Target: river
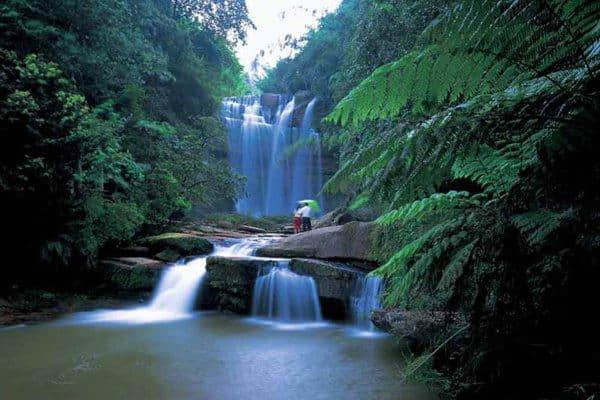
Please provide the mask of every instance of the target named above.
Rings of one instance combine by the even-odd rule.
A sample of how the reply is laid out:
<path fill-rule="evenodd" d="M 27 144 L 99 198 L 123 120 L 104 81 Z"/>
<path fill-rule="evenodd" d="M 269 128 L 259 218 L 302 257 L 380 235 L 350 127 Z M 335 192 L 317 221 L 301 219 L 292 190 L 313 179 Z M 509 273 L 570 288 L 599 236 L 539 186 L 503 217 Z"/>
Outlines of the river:
<path fill-rule="evenodd" d="M 175 266 L 165 272 L 152 301 L 148 305 L 129 310 L 103 311 L 75 314 L 50 323 L 30 326 L 11 327 L 0 330 L 0 398 L 5 399 L 323 399 L 384 399 L 427 400 L 437 398 L 424 388 L 403 383 L 399 374 L 400 349 L 391 337 L 384 335 L 360 335 L 353 326 L 319 320 L 289 323 L 259 318 L 186 310 L 194 302 L 178 298 L 190 289 L 189 281 L 201 279 L 205 263 L 201 257 L 184 265 Z M 216 250 L 221 254 L 252 252 L 253 245 L 244 242 Z M 292 284 L 286 280 L 286 292 L 295 295 Z M 288 271 L 284 274 L 287 280 L 293 273 Z"/>

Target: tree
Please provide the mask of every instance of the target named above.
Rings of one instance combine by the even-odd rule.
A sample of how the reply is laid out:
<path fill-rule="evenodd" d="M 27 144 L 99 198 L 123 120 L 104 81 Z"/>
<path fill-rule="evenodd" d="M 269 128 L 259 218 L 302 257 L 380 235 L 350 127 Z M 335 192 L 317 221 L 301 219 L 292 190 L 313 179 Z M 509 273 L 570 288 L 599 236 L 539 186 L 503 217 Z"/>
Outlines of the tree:
<path fill-rule="evenodd" d="M 246 33 L 246 29 L 255 28 L 253 23 L 249 18 L 245 0 L 172 0 L 173 17 L 180 18 L 197 19 L 201 24 L 217 35 L 225 38 L 234 44 L 240 41 L 245 43 Z"/>

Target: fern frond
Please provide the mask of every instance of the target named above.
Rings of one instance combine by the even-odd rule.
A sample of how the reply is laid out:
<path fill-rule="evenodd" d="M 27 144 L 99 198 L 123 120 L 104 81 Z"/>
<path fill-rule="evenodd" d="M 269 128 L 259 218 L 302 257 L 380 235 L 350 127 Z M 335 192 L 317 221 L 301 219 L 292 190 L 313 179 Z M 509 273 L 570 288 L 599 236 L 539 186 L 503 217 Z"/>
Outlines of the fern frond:
<path fill-rule="evenodd" d="M 588 73 L 593 75 L 598 66 L 591 58 L 597 59 L 598 50 L 589 50 L 600 38 L 600 8 L 597 3 L 583 0 L 572 2 L 553 0 L 546 6 L 523 0 L 516 0 L 510 3 L 473 0 L 459 4 L 436 28 L 428 30 L 433 43 L 419 51 L 413 51 L 396 61 L 380 67 L 342 100 L 326 119 L 344 125 L 351 121 L 356 124 L 369 120 L 398 116 L 402 110 L 409 106 L 414 114 L 425 114 L 433 107 L 437 108 L 488 93 L 496 93 L 536 78 L 542 78 L 556 85 L 562 85 L 550 75 L 563 68 L 564 64 L 587 67 Z M 545 15 L 546 23 L 531 23 L 531 15 Z M 564 18 L 557 22 L 555 15 Z"/>
<path fill-rule="evenodd" d="M 564 224 L 575 219 L 574 209 L 570 209 L 560 212 L 556 212 L 546 209 L 541 210 L 533 211 L 517 215 L 511 218 L 512 222 L 525 236 L 529 245 L 533 247 L 538 246 L 544 243 L 548 237 Z"/>
<path fill-rule="evenodd" d="M 462 207 L 470 207 L 478 204 L 477 202 L 470 200 L 468 192 L 461 192 L 451 191 L 445 194 L 438 193 L 434 194 L 429 197 L 408 204 L 396 210 L 387 213 L 379 217 L 375 222 L 379 224 L 388 225 L 396 222 L 401 219 L 410 218 L 418 218 L 435 210 Z"/>

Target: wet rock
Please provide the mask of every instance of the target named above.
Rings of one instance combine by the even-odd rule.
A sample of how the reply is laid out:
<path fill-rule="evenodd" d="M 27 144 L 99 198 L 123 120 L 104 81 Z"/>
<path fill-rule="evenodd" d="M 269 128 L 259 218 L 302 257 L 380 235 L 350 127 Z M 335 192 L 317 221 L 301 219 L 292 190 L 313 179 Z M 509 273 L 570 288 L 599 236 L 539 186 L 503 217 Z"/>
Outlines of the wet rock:
<path fill-rule="evenodd" d="M 290 261 L 290 269 L 297 274 L 310 276 L 314 278 L 317 284 L 318 288 L 319 297 L 329 298 L 333 298 L 341 300 L 346 300 L 351 293 L 355 279 L 363 273 L 356 269 L 341 263 L 312 259 L 297 258 Z"/>
<path fill-rule="evenodd" d="M 154 257 L 159 260 L 167 262 L 174 262 L 181 258 L 181 255 L 176 251 L 172 249 L 168 248 L 156 254 Z"/>
<path fill-rule="evenodd" d="M 250 314 L 255 281 L 261 272 L 277 265 L 277 261 L 250 257 L 222 257 L 216 256 L 207 258 L 207 273 L 199 307 L 242 314 Z M 292 259 L 289 264 L 290 270 L 300 275 L 313 277 L 317 286 L 323 314 L 326 318 L 343 319 L 347 314 L 347 302 L 352 290 L 356 277 L 362 275 L 361 271 L 342 264 L 328 261 L 309 259 Z"/>
<path fill-rule="evenodd" d="M 176 253 L 181 257 L 186 256 L 199 255 L 208 254 L 213 251 L 214 246 L 211 242 L 204 238 L 188 233 L 165 233 L 160 235 L 149 237 L 142 240 L 143 244 L 149 247 L 154 254 L 162 253 L 166 250 L 169 250 L 169 255 Z"/>
<path fill-rule="evenodd" d="M 208 257 L 206 268 L 207 272 L 203 289 L 201 304 L 203 308 L 217 309 L 221 311 L 227 311 L 242 314 L 248 314 L 251 310 L 253 290 L 255 281 L 261 268 L 267 268 L 276 265 L 276 261 L 264 260 L 248 257 Z"/>
<path fill-rule="evenodd" d="M 103 281 L 112 288 L 117 290 L 138 291 L 151 291 L 158 283 L 162 269 L 167 265 L 163 262 L 158 260 L 139 257 L 122 257 L 103 260 L 99 263 L 99 272 Z"/>
<path fill-rule="evenodd" d="M 344 225 L 321 228 L 287 237 L 279 241 L 258 249 L 257 255 L 268 257 L 303 258 L 312 258 L 350 262 L 354 265 L 358 264 L 368 270 L 372 269 L 376 266 L 374 257 L 370 253 L 370 235 L 372 228 L 372 223 L 352 222 Z"/>
<path fill-rule="evenodd" d="M 352 293 L 355 280 L 364 273 L 357 269 L 341 263 L 312 259 L 291 259 L 289 268 L 297 274 L 310 276 L 314 279 L 318 289 L 318 295 L 320 299 L 323 316 L 330 319 L 344 319 L 348 314 L 348 299 Z"/>
<path fill-rule="evenodd" d="M 247 225 L 241 225 L 239 228 L 239 230 L 246 232 L 253 233 L 267 233 L 267 231 L 265 229 Z"/>
<path fill-rule="evenodd" d="M 412 352 L 417 354 L 434 345 L 438 341 L 440 334 L 446 331 L 449 325 L 464 326 L 466 323 L 463 315 L 455 313 L 436 311 L 375 310 L 371 314 L 371 320 L 376 327 L 401 339 L 406 343 Z"/>
<path fill-rule="evenodd" d="M 261 105 L 265 106 L 270 107 L 273 109 L 277 108 L 279 104 L 279 97 L 277 94 L 269 93 L 265 93 L 261 95 L 261 99 L 260 101 Z"/>

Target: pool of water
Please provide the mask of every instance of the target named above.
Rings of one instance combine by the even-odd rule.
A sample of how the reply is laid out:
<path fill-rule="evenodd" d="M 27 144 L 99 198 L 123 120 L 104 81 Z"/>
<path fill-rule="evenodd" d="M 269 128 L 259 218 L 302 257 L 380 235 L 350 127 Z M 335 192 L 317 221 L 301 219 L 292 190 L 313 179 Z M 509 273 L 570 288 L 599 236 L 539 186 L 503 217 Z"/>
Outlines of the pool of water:
<path fill-rule="evenodd" d="M 246 399 L 382 399 L 427 400 L 436 398 L 424 388 L 405 384 L 400 378 L 399 351 L 391 337 L 366 338 L 351 334 L 346 327 L 324 323 L 305 329 L 258 323 L 254 320 L 214 313 L 200 313 L 188 319 L 161 323 L 129 324 L 110 322 L 87 322 L 80 316 L 48 324 L 0 330 L 0 399 L 205 399 L 209 400 Z"/>

